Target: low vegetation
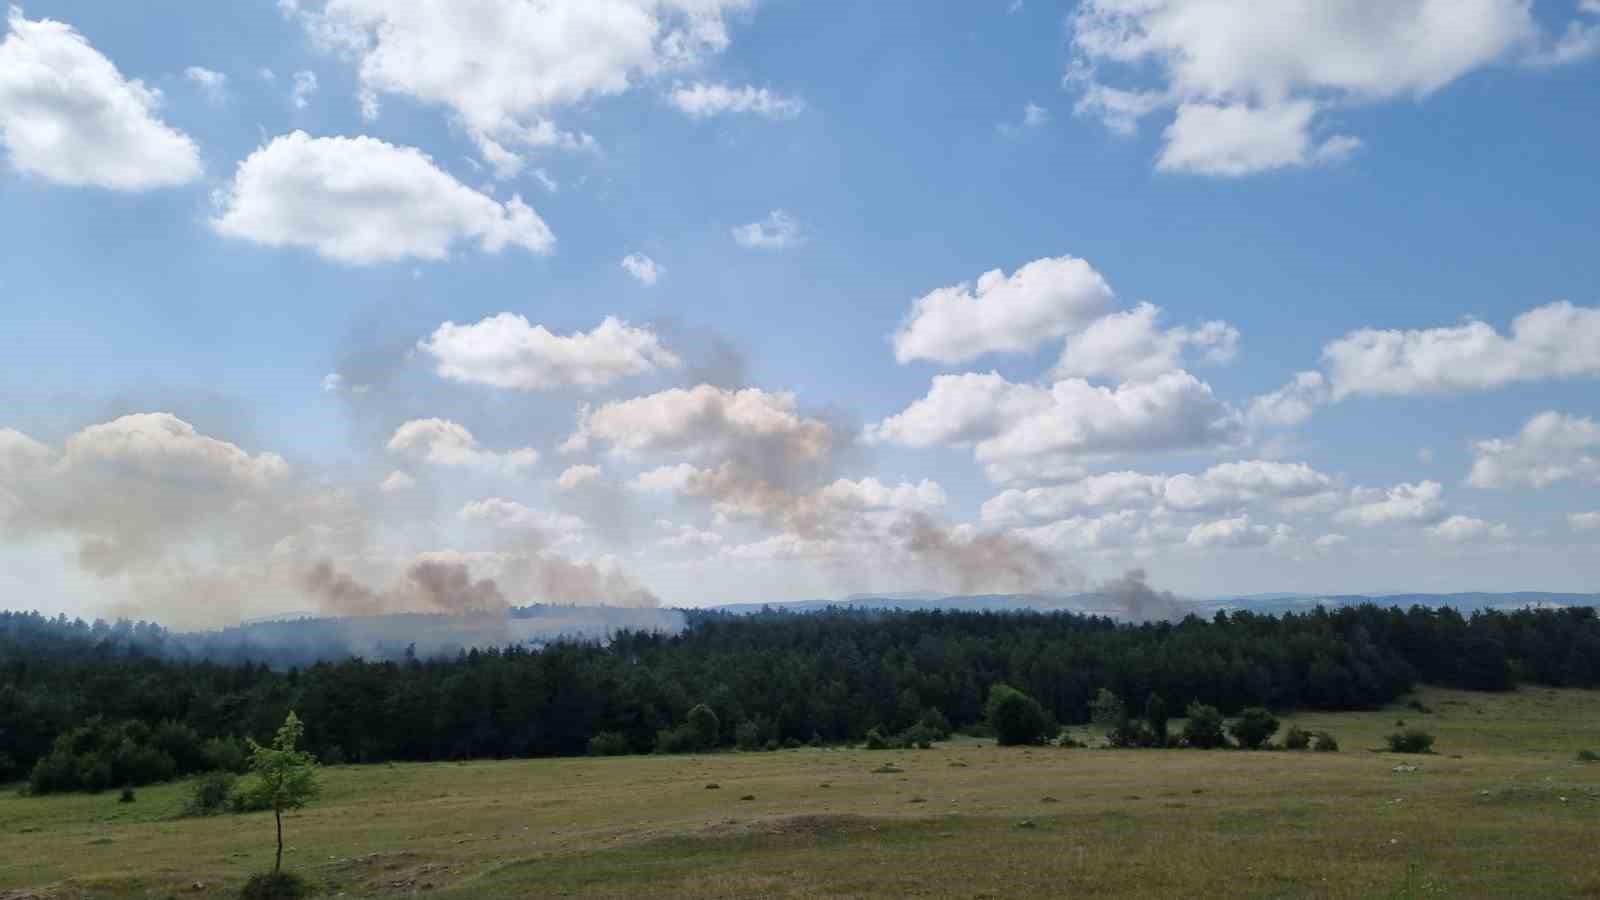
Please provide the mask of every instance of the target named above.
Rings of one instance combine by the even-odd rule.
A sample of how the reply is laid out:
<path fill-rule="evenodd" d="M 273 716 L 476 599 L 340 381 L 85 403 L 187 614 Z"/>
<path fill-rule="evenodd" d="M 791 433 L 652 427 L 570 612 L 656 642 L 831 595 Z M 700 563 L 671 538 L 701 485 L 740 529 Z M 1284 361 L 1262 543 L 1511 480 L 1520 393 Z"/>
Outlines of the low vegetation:
<path fill-rule="evenodd" d="M 1386 739 L 1389 751 L 1397 753 L 1416 754 L 1431 753 L 1434 740 L 1434 735 L 1419 729 L 1411 728 L 1403 731 L 1390 734 Z"/>

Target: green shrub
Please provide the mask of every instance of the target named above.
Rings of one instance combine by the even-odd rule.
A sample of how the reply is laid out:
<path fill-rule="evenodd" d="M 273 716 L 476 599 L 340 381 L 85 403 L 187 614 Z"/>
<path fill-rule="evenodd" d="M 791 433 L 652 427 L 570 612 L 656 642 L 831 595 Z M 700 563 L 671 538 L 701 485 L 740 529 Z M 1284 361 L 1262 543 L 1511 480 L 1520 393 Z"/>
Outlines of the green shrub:
<path fill-rule="evenodd" d="M 201 746 L 202 770 L 227 772 L 241 774 L 248 768 L 248 756 L 245 744 L 236 737 L 219 737 L 206 740 Z"/>
<path fill-rule="evenodd" d="M 934 740 L 944 740 L 949 738 L 952 732 L 951 724 L 939 708 L 928 708 L 923 712 L 917 724 L 927 729 L 934 735 Z"/>
<path fill-rule="evenodd" d="M 1251 707 L 1244 709 L 1239 718 L 1228 726 L 1228 731 L 1237 742 L 1241 748 L 1250 750 L 1259 749 L 1268 743 L 1279 727 L 1279 720 L 1263 707 Z"/>
<path fill-rule="evenodd" d="M 1223 732 L 1223 719 L 1221 713 L 1213 706 L 1201 704 L 1196 701 L 1189 704 L 1186 708 L 1187 721 L 1183 733 L 1183 741 L 1186 746 L 1202 749 L 1211 749 L 1227 746 L 1227 740 Z"/>
<path fill-rule="evenodd" d="M 254 873 L 242 888 L 240 894 L 241 900 L 297 900 L 310 892 L 303 879 L 292 872 Z"/>
<path fill-rule="evenodd" d="M 1577 751 L 1577 759 L 1581 762 L 1600 762 L 1600 754 L 1593 750 L 1585 749 Z"/>
<path fill-rule="evenodd" d="M 1339 745 L 1335 736 L 1329 732 L 1324 731 L 1316 733 L 1312 748 L 1314 752 L 1339 752 Z"/>
<path fill-rule="evenodd" d="M 1390 752 L 1417 754 L 1430 752 L 1435 738 L 1430 734 L 1419 729 L 1412 728 L 1389 735 L 1387 739 Z"/>
<path fill-rule="evenodd" d="M 631 752 L 631 747 L 626 737 L 620 733 L 611 731 L 603 731 L 591 737 L 588 743 L 588 754 L 594 756 L 612 756 L 625 755 Z"/>
<path fill-rule="evenodd" d="M 238 779 L 234 774 L 225 772 L 212 772 L 197 778 L 190 787 L 190 793 L 183 806 L 181 814 L 185 816 L 206 816 L 219 814 L 228 810 L 232 804 L 234 792 Z"/>
<path fill-rule="evenodd" d="M 123 787 L 118 798 L 118 803 L 131 803 L 136 802 L 136 795 L 134 789 L 130 787 Z"/>
<path fill-rule="evenodd" d="M 699 750 L 711 750 L 720 744 L 720 725 L 718 717 L 710 707 L 702 703 L 690 709 L 686 717 L 685 726 L 693 735 Z"/>
<path fill-rule="evenodd" d="M 891 743 L 882 733 L 879 727 L 875 726 L 869 729 L 865 737 L 866 749 L 871 750 L 884 750 L 891 749 Z"/>
<path fill-rule="evenodd" d="M 738 725 L 735 729 L 735 747 L 742 751 L 756 751 L 761 749 L 763 743 L 761 729 L 755 722 L 747 720 Z"/>
<path fill-rule="evenodd" d="M 1034 698 L 1004 684 L 996 684 L 991 689 L 985 709 L 987 723 L 993 730 L 1000 745 L 1040 744 L 1053 735 L 1057 728 L 1050 716 Z"/>
<path fill-rule="evenodd" d="M 1168 711 L 1165 701 L 1159 694 L 1152 692 L 1147 699 L 1145 709 L 1145 725 L 1148 730 L 1151 746 L 1160 747 L 1166 747 L 1169 743 L 1169 730 Z"/>
<path fill-rule="evenodd" d="M 931 728 L 919 723 L 906 730 L 899 737 L 899 742 L 907 747 L 915 747 L 921 749 L 930 749 L 934 741 L 940 738 Z"/>
<path fill-rule="evenodd" d="M 655 752 L 661 754 L 676 754 L 696 752 L 701 749 L 697 735 L 686 727 L 680 727 L 658 731 L 655 743 Z"/>
<path fill-rule="evenodd" d="M 805 745 L 796 738 L 790 737 L 784 740 L 781 745 L 783 749 L 797 749 Z"/>
<path fill-rule="evenodd" d="M 1310 748 L 1312 740 L 1312 735 L 1296 726 L 1291 726 L 1285 734 L 1284 743 L 1285 749 L 1293 751 L 1302 751 Z"/>
<path fill-rule="evenodd" d="M 237 780 L 227 803 L 234 813 L 246 813 L 268 811 L 272 809 L 271 799 L 258 775 L 251 774 Z"/>

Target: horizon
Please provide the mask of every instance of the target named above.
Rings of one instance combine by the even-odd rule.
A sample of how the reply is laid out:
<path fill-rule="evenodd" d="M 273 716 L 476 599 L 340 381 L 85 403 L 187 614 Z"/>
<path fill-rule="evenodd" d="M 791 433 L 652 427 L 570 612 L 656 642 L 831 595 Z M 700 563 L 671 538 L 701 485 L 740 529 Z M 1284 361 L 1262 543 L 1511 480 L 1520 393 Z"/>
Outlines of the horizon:
<path fill-rule="evenodd" d="M 1455 9 L 1356 0 L 1285 33 L 1239 6 L 1085 0 L 813 7 L 762 0 L 617 0 L 613 17 L 580 0 L 488 0 L 470 10 L 362 0 L 293 0 L 188 8 L 32 0 L 8 6 L 0 43 L 0 297 L 12 350 L 0 386 L 0 594 L 51 615 L 140 618 L 198 629 L 311 607 L 321 616 L 488 608 L 580 598 L 620 606 L 688 608 L 907 592 L 1070 595 L 1130 587 L 1197 598 L 1595 591 L 1600 588 L 1600 175 L 1594 164 L 1600 83 L 1600 4 L 1593 0 L 1465 0 Z"/>

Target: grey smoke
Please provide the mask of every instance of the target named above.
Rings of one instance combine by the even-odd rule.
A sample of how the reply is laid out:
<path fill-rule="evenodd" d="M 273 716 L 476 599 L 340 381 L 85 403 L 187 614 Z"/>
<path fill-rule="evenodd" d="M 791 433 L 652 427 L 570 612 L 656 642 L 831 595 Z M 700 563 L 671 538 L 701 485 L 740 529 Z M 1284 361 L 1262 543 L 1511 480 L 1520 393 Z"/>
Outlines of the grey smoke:
<path fill-rule="evenodd" d="M 1124 618 L 1136 622 L 1172 621 L 1182 617 L 1185 612 L 1181 603 L 1171 591 L 1158 591 L 1150 587 L 1147 581 L 1147 572 L 1141 568 L 1134 568 L 1119 578 L 1107 582 L 1099 588 L 1122 614 Z"/>

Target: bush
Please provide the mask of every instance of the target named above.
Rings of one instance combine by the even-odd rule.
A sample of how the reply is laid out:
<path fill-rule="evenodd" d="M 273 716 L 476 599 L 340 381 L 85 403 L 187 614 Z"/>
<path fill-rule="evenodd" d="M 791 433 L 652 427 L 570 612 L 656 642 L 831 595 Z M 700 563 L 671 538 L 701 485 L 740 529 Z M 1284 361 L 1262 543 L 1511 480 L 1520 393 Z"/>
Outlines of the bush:
<path fill-rule="evenodd" d="M 1593 750 L 1584 749 L 1578 751 L 1576 755 L 1579 762 L 1600 762 L 1600 754 Z"/>
<path fill-rule="evenodd" d="M 677 754 L 694 752 L 700 749 L 698 736 L 686 727 L 681 726 L 677 728 L 661 730 L 657 735 L 654 749 L 656 753 L 665 754 Z"/>
<path fill-rule="evenodd" d="M 630 753 L 631 747 L 625 736 L 618 732 L 604 731 L 591 737 L 588 743 L 588 754 L 594 756 L 618 756 Z"/>
<path fill-rule="evenodd" d="M 296 900 L 307 895 L 309 890 L 303 879 L 293 873 L 280 871 L 272 873 L 257 873 L 252 875 L 241 890 L 240 897 L 244 900 Z"/>
<path fill-rule="evenodd" d="M 234 813 L 246 813 L 268 811 L 272 809 L 271 799 L 260 778 L 253 774 L 237 780 L 228 800 L 228 805 Z"/>
<path fill-rule="evenodd" d="M 1329 732 L 1324 731 L 1316 733 L 1312 748 L 1314 752 L 1339 752 L 1339 745 L 1337 739 Z"/>
<path fill-rule="evenodd" d="M 1430 734 L 1419 729 L 1412 728 L 1389 735 L 1387 739 L 1390 752 L 1416 754 L 1429 753 L 1435 738 Z"/>
<path fill-rule="evenodd" d="M 183 805 L 181 814 L 185 816 L 206 816 L 219 814 L 226 811 L 232 803 L 234 791 L 238 778 L 231 773 L 221 772 L 214 772 L 198 777 L 190 787 L 190 795 Z"/>
<path fill-rule="evenodd" d="M 121 791 L 118 800 L 119 803 L 132 803 L 136 802 L 136 795 L 134 789 L 130 787 L 124 787 Z"/>
<path fill-rule="evenodd" d="M 930 728 L 918 722 L 899 736 L 900 743 L 907 747 L 915 747 L 921 749 L 931 749 L 932 743 L 940 737 Z"/>
<path fill-rule="evenodd" d="M 1166 747 L 1169 743 L 1169 730 L 1168 711 L 1165 701 L 1159 694 L 1152 692 L 1147 699 L 1145 710 L 1145 723 L 1149 732 L 1150 744 L 1156 747 Z"/>
<path fill-rule="evenodd" d="M 865 737 L 866 749 L 871 750 L 884 750 L 891 749 L 891 744 L 878 727 L 874 726 L 873 728 L 869 729 Z"/>
<path fill-rule="evenodd" d="M 1227 740 L 1223 732 L 1223 719 L 1219 711 L 1213 706 L 1201 704 L 1196 701 L 1189 704 L 1186 708 L 1187 721 L 1183 733 L 1183 741 L 1186 746 L 1202 749 L 1209 749 L 1227 746 Z"/>
<path fill-rule="evenodd" d="M 246 748 L 243 742 L 233 737 L 207 739 L 201 746 L 200 754 L 202 762 L 202 770 L 227 772 L 241 774 L 248 768 L 248 757 Z"/>
<path fill-rule="evenodd" d="M 1000 745 L 1040 744 L 1053 735 L 1057 728 L 1049 715 L 1038 702 L 1031 697 L 1004 684 L 996 684 L 991 689 L 985 709 L 987 723 L 993 730 Z"/>
<path fill-rule="evenodd" d="M 756 751 L 761 749 L 763 743 L 760 727 L 754 722 L 747 720 L 738 725 L 735 730 L 735 747 L 742 751 Z"/>
<path fill-rule="evenodd" d="M 1286 733 L 1284 740 L 1285 749 L 1293 751 L 1303 751 L 1309 749 L 1312 741 L 1312 735 L 1296 726 L 1291 726 Z"/>
<path fill-rule="evenodd" d="M 1251 707 L 1244 710 L 1239 718 L 1228 727 L 1228 731 L 1243 749 L 1259 749 L 1267 744 L 1279 727 L 1279 720 L 1263 707 Z"/>
<path fill-rule="evenodd" d="M 686 717 L 685 726 L 693 735 L 697 745 L 696 749 L 707 750 L 715 748 L 720 742 L 720 725 L 717 715 L 707 704 L 701 703 L 690 709 Z"/>
<path fill-rule="evenodd" d="M 952 732 L 951 724 L 939 708 L 929 708 L 923 712 L 918 724 L 933 733 L 935 740 L 944 740 L 949 738 Z"/>

